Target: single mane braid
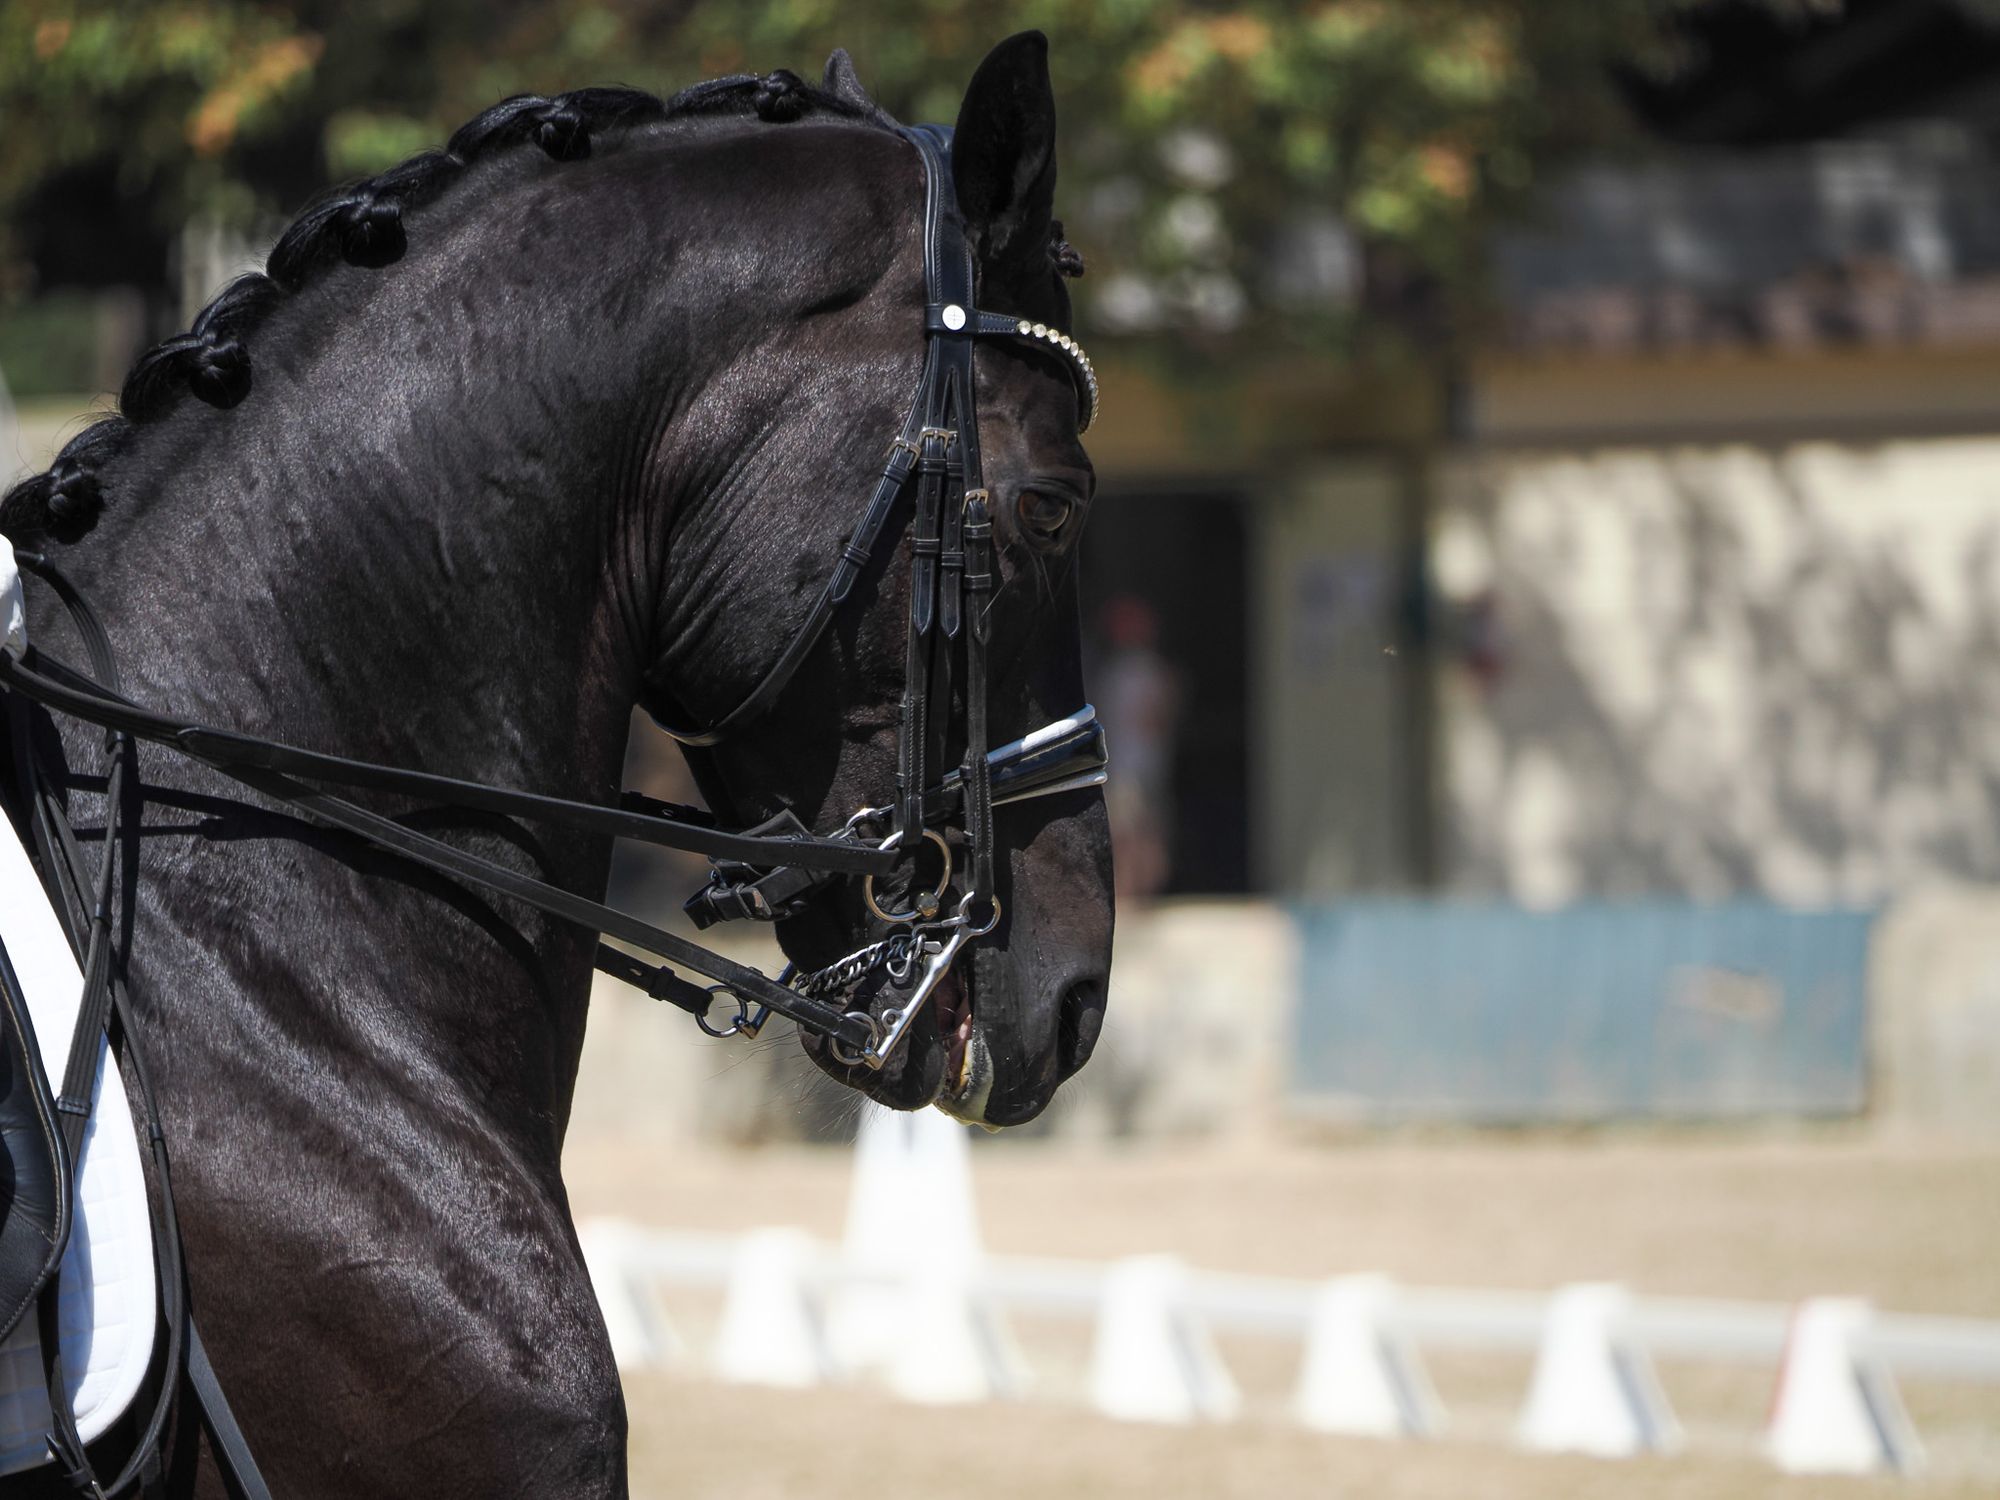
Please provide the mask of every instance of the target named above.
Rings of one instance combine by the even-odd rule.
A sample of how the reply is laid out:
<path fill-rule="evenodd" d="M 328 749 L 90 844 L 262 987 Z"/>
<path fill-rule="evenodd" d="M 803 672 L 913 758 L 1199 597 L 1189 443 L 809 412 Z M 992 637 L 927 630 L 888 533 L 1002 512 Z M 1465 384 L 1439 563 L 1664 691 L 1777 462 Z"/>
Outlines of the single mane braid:
<path fill-rule="evenodd" d="M 758 81 L 754 107 L 759 117 L 767 122 L 782 123 L 798 119 L 808 107 L 809 101 L 805 93 L 803 80 L 792 71 L 780 69 Z"/>
<path fill-rule="evenodd" d="M 250 356 L 240 336 L 275 303 L 280 288 L 266 276 L 246 275 L 231 283 L 196 319 L 191 331 L 162 343 L 140 356 L 120 393 L 120 408 L 132 421 L 152 421 L 170 409 L 183 385 L 210 404 L 225 409 L 237 405 L 249 391 L 251 380 Z"/>
<path fill-rule="evenodd" d="M 105 501 L 96 470 L 125 447 L 132 433 L 131 424 L 116 418 L 95 423 L 66 445 L 47 471 L 20 481 L 0 502 L 0 533 L 17 540 L 43 534 L 62 544 L 78 542 L 95 524 Z"/>
<path fill-rule="evenodd" d="M 747 115 L 782 124 L 816 111 L 880 125 L 880 115 L 781 69 L 766 75 L 727 77 L 695 85 L 668 100 L 628 88 L 590 87 L 551 97 L 524 94 L 494 105 L 455 132 L 445 148 L 426 151 L 372 178 L 331 191 L 303 212 L 281 236 L 268 257 L 265 272 L 235 279 L 197 316 L 190 330 L 141 354 L 119 393 L 119 414 L 96 421 L 66 445 L 47 471 L 19 481 L 0 500 L 0 534 L 19 541 L 42 536 L 69 545 L 92 529 L 107 502 L 98 471 L 127 447 L 135 424 L 156 422 L 174 410 L 185 392 L 219 409 L 233 408 L 251 394 L 254 370 L 247 338 L 277 304 L 335 261 L 372 270 L 396 263 L 409 248 L 403 212 L 433 202 L 477 160 L 530 142 L 556 163 L 587 159 L 597 136 L 691 115 Z"/>

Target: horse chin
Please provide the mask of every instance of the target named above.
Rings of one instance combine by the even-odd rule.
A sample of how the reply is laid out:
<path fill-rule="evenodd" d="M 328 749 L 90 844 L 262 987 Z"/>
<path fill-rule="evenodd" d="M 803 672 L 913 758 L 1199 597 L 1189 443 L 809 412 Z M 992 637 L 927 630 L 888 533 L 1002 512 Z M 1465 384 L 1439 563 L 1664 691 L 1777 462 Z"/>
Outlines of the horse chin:
<path fill-rule="evenodd" d="M 923 1011 L 913 1021 L 894 1055 L 881 1070 L 840 1062 L 824 1037 L 801 1031 L 801 1045 L 819 1068 L 841 1083 L 892 1109 L 911 1111 L 936 1103 L 948 1112 L 959 1113 L 952 1103 L 967 1094 L 966 1080 L 977 1074 L 976 1060 L 986 1057 L 983 1043 L 976 1043 L 970 1022 L 970 998 L 965 980 L 956 972 L 944 978 Z M 882 990 L 863 1001 L 869 1012 L 878 1014 L 892 1002 L 893 991 Z"/>

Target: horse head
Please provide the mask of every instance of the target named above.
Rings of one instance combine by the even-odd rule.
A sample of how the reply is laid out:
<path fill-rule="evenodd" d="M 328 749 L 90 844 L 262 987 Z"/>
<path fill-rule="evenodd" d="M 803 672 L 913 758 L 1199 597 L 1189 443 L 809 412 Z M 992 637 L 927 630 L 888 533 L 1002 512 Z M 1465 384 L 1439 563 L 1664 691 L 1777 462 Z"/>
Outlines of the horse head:
<path fill-rule="evenodd" d="M 727 721 L 783 652 L 854 529 L 925 363 L 927 174 L 908 139 L 847 133 L 834 160 L 802 131 L 761 183 L 794 216 L 770 230 L 797 253 L 777 261 L 753 290 L 797 311 L 781 333 L 749 345 L 709 384 L 732 445 L 726 464 L 667 442 L 654 460 L 681 542 L 667 541 L 657 650 L 641 702 L 664 723 Z M 949 203 L 972 253 L 977 306 L 1006 312 L 1047 337 L 980 343 L 974 362 L 976 438 L 996 541 L 997 587 L 965 596 L 990 653 L 985 708 L 991 743 L 1016 739 L 1085 705 L 1074 563 L 1094 478 L 1078 434 L 1096 394 L 1065 355 L 1070 308 L 1061 273 L 1076 269 L 1054 218 L 1055 114 L 1043 37 L 1032 32 L 1000 44 L 974 74 L 949 143 Z M 1085 786 L 994 809 L 992 890 L 979 909 L 992 928 L 967 947 L 884 1062 L 870 1066 L 820 1035 L 802 1034 L 807 1053 L 836 1078 L 898 1108 L 940 1107 L 991 1126 L 1030 1120 L 1090 1055 L 1103 1016 L 1112 916 L 1108 831 L 1100 793 Z M 754 725 L 689 755 L 706 797 L 730 821 L 750 824 L 787 811 L 810 829 L 837 829 L 858 810 L 893 802 L 911 691 L 956 722 L 968 711 L 966 672 L 946 670 L 942 690 L 913 680 L 906 628 L 920 548 L 907 495 L 889 524 L 903 527 L 900 547 L 871 553 L 827 640 Z M 856 882 L 828 883 L 778 927 L 780 942 L 799 970 L 816 971 L 889 935 L 884 909 L 932 894 L 946 912 L 961 902 L 972 858 L 962 815 L 876 900 Z M 852 1001 L 879 1018 L 910 1000 L 910 985 L 877 979 Z M 935 779 L 963 753 L 965 733 L 935 722 L 924 727 L 942 753 L 925 772 Z M 847 101 L 866 100 L 838 54 L 827 84 Z M 715 282 L 737 296 L 739 270 L 720 266 Z"/>

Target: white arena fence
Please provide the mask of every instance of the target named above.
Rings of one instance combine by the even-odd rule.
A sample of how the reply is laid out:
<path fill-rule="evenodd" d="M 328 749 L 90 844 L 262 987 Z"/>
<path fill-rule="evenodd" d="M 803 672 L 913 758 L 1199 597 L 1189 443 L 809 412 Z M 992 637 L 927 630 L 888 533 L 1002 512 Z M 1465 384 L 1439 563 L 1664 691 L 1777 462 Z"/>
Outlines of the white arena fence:
<path fill-rule="evenodd" d="M 1446 1415 L 1423 1364 L 1427 1351 L 1531 1354 L 1534 1367 L 1514 1431 L 1523 1448 L 1614 1456 L 1680 1450 L 1686 1437 L 1654 1371 L 1655 1359 L 1774 1367 L 1778 1376 L 1763 1451 L 1790 1472 L 1915 1471 L 1924 1455 L 1897 1388 L 1899 1379 L 2000 1384 L 2000 1321 L 1882 1313 L 1854 1298 L 1816 1298 L 1792 1305 L 1634 1295 L 1616 1283 L 1577 1284 L 1546 1294 L 1404 1287 L 1381 1275 L 1344 1276 L 1321 1284 L 1197 1271 L 1163 1255 L 1099 1264 L 966 1253 L 940 1257 L 924 1242 L 857 1244 L 851 1224 L 846 1251 L 785 1228 L 722 1236 L 656 1231 L 602 1218 L 582 1225 L 582 1238 L 621 1368 L 703 1367 L 729 1380 L 794 1387 L 870 1376 L 910 1399 L 935 1403 L 1003 1399 L 1024 1393 L 1029 1373 L 1006 1328 L 1009 1315 L 1094 1323 L 1087 1391 L 1094 1407 L 1112 1417 L 1165 1422 L 1228 1421 L 1243 1407 L 1236 1383 L 1213 1343 L 1218 1333 L 1299 1339 L 1303 1350 L 1290 1407 L 1299 1423 L 1329 1433 L 1421 1438 L 1442 1432 Z M 719 1289 L 723 1302 L 713 1343 L 697 1353 L 662 1310 L 664 1287 Z"/>
<path fill-rule="evenodd" d="M 948 1403 L 1015 1398 L 1030 1391 L 1032 1372 L 1010 1332 L 1010 1319 L 1075 1321 L 1092 1327 L 1084 1395 L 1097 1410 L 1120 1419 L 1177 1423 L 1233 1420 L 1245 1410 L 1237 1381 L 1218 1350 L 1216 1336 L 1251 1335 L 1301 1344 L 1289 1410 L 1300 1424 L 1328 1433 L 1419 1439 L 1444 1432 L 1447 1415 L 1424 1361 L 1431 1353 L 1531 1356 L 1527 1393 L 1513 1424 L 1513 1440 L 1527 1449 L 1617 1457 L 1678 1451 L 1688 1440 L 1656 1373 L 1656 1360 L 1746 1365 L 1777 1371 L 1762 1450 L 1779 1468 L 1796 1472 L 1916 1471 L 1925 1457 L 1897 1384 L 1900 1380 L 2000 1383 L 2000 1321 L 1880 1313 L 1858 1298 L 1813 1298 L 1794 1305 L 1639 1296 L 1612 1282 L 1569 1285 L 1546 1294 L 1405 1287 L 1382 1275 L 1348 1275 L 1318 1283 L 1197 1271 L 1166 1255 L 1103 1263 L 987 1256 L 979 1237 L 967 1129 L 930 1110 L 906 1115 L 869 1105 L 862 1114 L 842 1245 L 835 1248 L 792 1228 L 723 1236 L 653 1230 L 606 1218 L 583 1223 L 580 1236 L 620 1368 L 702 1368 L 730 1381 L 796 1387 L 866 1377 L 915 1402 Z M 665 1310 L 668 1289 L 721 1298 L 712 1341 L 699 1351 Z"/>

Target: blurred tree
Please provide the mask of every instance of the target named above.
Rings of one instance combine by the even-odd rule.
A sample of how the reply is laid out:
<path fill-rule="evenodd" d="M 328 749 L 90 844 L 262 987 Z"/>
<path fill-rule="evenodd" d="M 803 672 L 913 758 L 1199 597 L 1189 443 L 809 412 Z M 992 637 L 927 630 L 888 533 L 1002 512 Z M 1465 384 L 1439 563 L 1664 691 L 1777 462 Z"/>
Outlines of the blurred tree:
<path fill-rule="evenodd" d="M 1003 19 L 964 0 L 220 0 L 143 4 L 105 0 L 0 0 L 0 288 L 106 280 L 126 253 L 131 281 L 162 276 L 158 245 L 193 213 L 242 224 L 298 204 L 327 178 L 370 172 L 408 155 L 502 95 L 615 80 L 664 91 L 709 75 L 789 67 L 813 77 L 830 47 L 847 46 L 878 99 L 902 118 L 950 118 L 972 66 L 1002 33 L 1033 25 L 1049 32 L 1064 127 L 1064 202 L 1070 233 L 1099 272 L 1079 290 L 1084 320 L 1100 333 L 1174 332 L 1173 347 L 1198 355 L 1246 336 L 1338 348 L 1367 328 L 1415 330 L 1432 346 L 1477 326 L 1480 246 L 1489 223 L 1519 209 L 1539 175 L 1570 152 L 1627 138 L 1612 68 L 1659 65 L 1683 0 L 1093 0 L 1020 0 Z M 90 265 L 82 241 L 107 246 L 109 265 Z"/>

